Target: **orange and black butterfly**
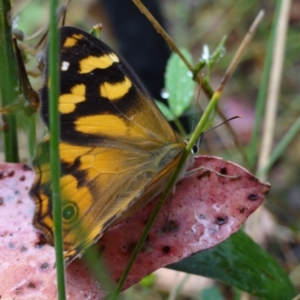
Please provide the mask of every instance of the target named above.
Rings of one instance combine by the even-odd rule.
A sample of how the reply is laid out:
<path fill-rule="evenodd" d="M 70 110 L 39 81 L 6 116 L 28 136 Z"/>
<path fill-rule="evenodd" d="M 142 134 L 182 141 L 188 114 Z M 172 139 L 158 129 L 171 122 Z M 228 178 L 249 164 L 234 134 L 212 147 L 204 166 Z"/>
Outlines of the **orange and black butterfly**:
<path fill-rule="evenodd" d="M 186 144 L 178 138 L 148 93 L 126 63 L 113 50 L 95 37 L 79 29 L 71 27 L 61 27 L 60 32 L 60 95 L 58 101 L 61 125 L 61 136 L 59 148 L 61 163 L 61 175 L 60 182 L 63 211 L 63 237 L 66 263 L 83 254 L 84 250 L 98 240 L 109 226 L 125 218 L 161 193 L 183 154 Z M 53 244 L 53 221 L 51 196 L 52 192 L 49 159 L 49 136 L 46 136 L 38 147 L 37 155 L 33 163 L 37 176 L 31 193 L 36 203 L 34 225 L 46 235 L 50 243 Z M 41 113 L 45 124 L 49 126 L 48 91 L 51 85 L 47 76 L 41 94 Z"/>

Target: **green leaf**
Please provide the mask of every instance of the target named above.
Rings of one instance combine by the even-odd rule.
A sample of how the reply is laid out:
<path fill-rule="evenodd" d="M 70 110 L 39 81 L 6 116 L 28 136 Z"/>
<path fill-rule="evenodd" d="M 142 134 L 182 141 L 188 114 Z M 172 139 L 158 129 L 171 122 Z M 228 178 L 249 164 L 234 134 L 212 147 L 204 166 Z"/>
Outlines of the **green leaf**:
<path fill-rule="evenodd" d="M 174 120 L 174 116 L 169 108 L 163 103 L 161 101 L 155 100 L 156 103 L 160 110 L 168 121 L 170 121 Z"/>
<path fill-rule="evenodd" d="M 176 118 L 182 115 L 185 110 L 190 107 L 193 99 L 195 82 L 192 79 L 192 72 L 190 72 L 178 55 L 173 53 L 168 61 L 166 69 L 165 79 L 166 89 L 169 94 L 168 101 L 169 106 L 173 114 Z M 182 48 L 181 51 L 188 61 L 192 64 L 192 57 L 188 50 Z"/>
<path fill-rule="evenodd" d="M 143 288 L 150 288 L 154 285 L 156 278 L 156 277 L 153 273 L 151 274 L 150 274 L 143 278 L 139 283 Z"/>
<path fill-rule="evenodd" d="M 242 231 L 238 231 L 228 239 L 214 248 L 202 251 L 179 262 L 168 266 L 169 268 L 190 273 L 212 278 L 223 282 L 231 286 L 238 288 L 251 294 L 266 299 L 272 299 L 281 300 L 291 299 L 297 294 L 286 273 L 278 263 L 269 254 Z"/>
<path fill-rule="evenodd" d="M 200 299 L 205 300 L 224 300 L 224 298 L 221 293 L 219 289 L 215 286 L 214 286 L 207 288 L 202 291 Z"/>

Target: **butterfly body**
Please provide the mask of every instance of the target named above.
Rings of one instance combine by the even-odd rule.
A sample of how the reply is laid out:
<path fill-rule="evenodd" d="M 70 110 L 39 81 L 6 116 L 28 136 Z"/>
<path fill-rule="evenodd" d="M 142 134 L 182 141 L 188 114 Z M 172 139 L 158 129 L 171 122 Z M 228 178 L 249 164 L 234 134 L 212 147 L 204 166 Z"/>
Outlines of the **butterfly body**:
<path fill-rule="evenodd" d="M 145 89 L 124 61 L 104 43 L 79 29 L 70 27 L 62 27 L 60 31 L 61 35 L 60 79 L 60 95 L 58 102 L 61 124 L 61 138 L 59 147 L 61 162 L 61 175 L 60 182 L 63 211 L 63 232 L 65 256 L 66 263 L 81 255 L 85 249 L 100 238 L 103 233 L 111 224 L 119 222 L 162 192 L 168 180 L 178 163 L 185 148 L 185 143 L 180 141 Z M 36 157 L 33 163 L 37 176 L 31 192 L 36 204 L 34 225 L 46 235 L 50 243 L 53 244 L 52 192 L 49 159 L 49 137 L 47 136 L 39 145 Z M 47 78 L 41 93 L 41 112 L 44 121 L 48 127 L 48 91 L 51 86 Z"/>

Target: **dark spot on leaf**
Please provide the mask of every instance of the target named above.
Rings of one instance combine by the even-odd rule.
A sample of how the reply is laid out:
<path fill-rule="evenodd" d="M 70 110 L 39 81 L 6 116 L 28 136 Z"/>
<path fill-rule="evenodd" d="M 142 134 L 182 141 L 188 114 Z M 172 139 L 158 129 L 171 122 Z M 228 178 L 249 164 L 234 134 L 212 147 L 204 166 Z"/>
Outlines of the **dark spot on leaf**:
<path fill-rule="evenodd" d="M 24 252 L 28 250 L 27 247 L 23 246 L 20 248 L 21 253 L 22 252 Z"/>
<path fill-rule="evenodd" d="M 240 208 L 239 212 L 240 210 L 240 213 L 244 213 L 245 211 L 245 207 L 241 208 Z"/>
<path fill-rule="evenodd" d="M 248 198 L 250 201 L 254 201 L 258 199 L 258 195 L 256 194 L 250 194 L 248 197 Z"/>
<path fill-rule="evenodd" d="M 225 175 L 227 175 L 227 168 L 223 167 L 220 169 L 220 174 Z"/>
<path fill-rule="evenodd" d="M 25 164 L 23 164 L 23 170 L 27 171 L 31 171 L 33 169 L 31 167 Z"/>
<path fill-rule="evenodd" d="M 25 175 L 22 175 L 19 179 L 20 181 L 24 181 L 26 179 Z"/>
<path fill-rule="evenodd" d="M 130 243 L 128 247 L 127 248 L 129 253 L 132 253 L 134 250 L 137 244 L 138 243 Z M 148 248 L 149 246 L 148 240 L 147 242 L 148 238 L 148 236 L 143 246 L 142 247 L 141 252 L 145 252 Z"/>
<path fill-rule="evenodd" d="M 164 252 L 162 253 L 168 254 L 170 251 L 170 246 L 164 246 L 162 250 Z"/>
<path fill-rule="evenodd" d="M 211 174 L 212 173 L 208 170 L 205 171 L 199 175 L 197 177 L 198 180 L 200 180 L 205 177 L 208 177 L 209 178 Z"/>
<path fill-rule="evenodd" d="M 0 178 L 1 180 L 4 176 L 4 174 L 2 170 L 0 170 Z"/>
<path fill-rule="evenodd" d="M 173 220 L 169 220 L 165 225 L 162 230 L 164 232 L 176 232 L 178 229 L 178 224 L 177 222 Z"/>
<path fill-rule="evenodd" d="M 216 218 L 216 224 L 221 225 L 225 224 L 226 222 L 227 224 L 227 217 L 220 216 Z"/>
<path fill-rule="evenodd" d="M 32 288 L 32 289 L 36 288 L 36 286 L 33 282 L 29 282 L 27 286 L 29 287 L 27 288 Z"/>
<path fill-rule="evenodd" d="M 0 197 L 0 205 L 3 205 L 4 204 L 4 200 L 3 197 Z"/>
<path fill-rule="evenodd" d="M 11 249 L 15 248 L 14 247 L 14 243 L 9 243 L 8 247 Z"/>
<path fill-rule="evenodd" d="M 200 214 L 199 217 L 201 219 L 206 219 L 206 218 L 205 214 Z"/>
<path fill-rule="evenodd" d="M 49 267 L 48 263 L 43 263 L 40 265 L 40 269 L 44 270 L 48 268 Z"/>
<path fill-rule="evenodd" d="M 9 170 L 7 174 L 10 178 L 11 177 L 14 175 L 14 170 Z"/>

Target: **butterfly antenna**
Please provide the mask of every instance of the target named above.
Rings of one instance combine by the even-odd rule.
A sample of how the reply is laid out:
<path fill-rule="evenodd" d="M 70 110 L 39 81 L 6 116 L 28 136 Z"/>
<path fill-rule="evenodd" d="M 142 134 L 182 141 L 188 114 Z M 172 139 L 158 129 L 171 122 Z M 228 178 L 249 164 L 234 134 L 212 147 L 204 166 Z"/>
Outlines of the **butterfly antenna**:
<path fill-rule="evenodd" d="M 241 118 L 241 116 L 236 116 L 232 117 L 215 126 L 211 128 L 204 132 L 203 131 L 203 135 L 221 126 L 230 121 L 234 119 Z"/>
<path fill-rule="evenodd" d="M 35 35 L 39 34 L 45 30 L 45 31 L 41 38 L 35 46 L 34 49 L 36 50 L 44 44 L 43 48 L 46 48 L 46 44 L 49 28 L 49 24 L 48 24 L 37 33 L 34 35 L 26 39 L 31 39 L 35 37 Z M 65 26 L 65 22 L 67 11 L 68 6 L 71 1 L 72 0 L 68 0 L 66 4 L 59 9 L 58 14 L 58 19 L 61 20 L 61 26 Z"/>
<path fill-rule="evenodd" d="M 195 131 L 194 130 L 195 121 L 197 108 L 199 104 L 200 92 L 201 94 L 203 80 L 204 76 L 204 75 L 203 73 L 200 80 L 200 84 L 197 97 L 196 100 L 194 111 L 193 117 L 192 120 L 192 124 L 191 128 L 192 130 L 191 132 Z"/>
<path fill-rule="evenodd" d="M 193 153 L 197 153 L 199 149 L 203 139 L 204 134 L 206 134 L 211 131 L 214 130 L 219 127 L 232 120 L 239 118 L 242 118 L 239 116 L 236 116 L 232 117 L 213 127 L 204 132 L 201 132 L 199 137 L 193 149 Z"/>

